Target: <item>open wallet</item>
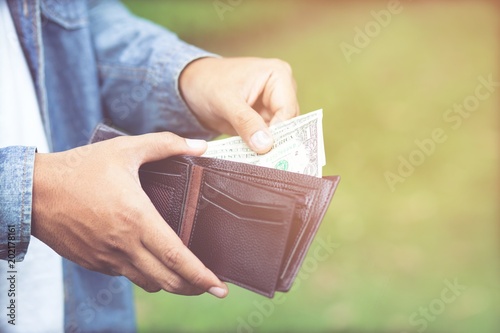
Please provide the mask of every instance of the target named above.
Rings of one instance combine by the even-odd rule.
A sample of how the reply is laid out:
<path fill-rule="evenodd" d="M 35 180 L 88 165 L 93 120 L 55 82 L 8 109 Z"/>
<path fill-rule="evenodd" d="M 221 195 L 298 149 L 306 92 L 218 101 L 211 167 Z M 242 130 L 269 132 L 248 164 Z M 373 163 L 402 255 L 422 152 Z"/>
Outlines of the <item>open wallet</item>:
<path fill-rule="evenodd" d="M 139 171 L 141 185 L 162 217 L 179 236 L 185 245 L 211 270 L 223 281 L 229 282 L 268 297 L 273 297 L 276 291 L 285 292 L 290 289 L 328 207 L 339 181 L 340 176 L 317 177 L 264 167 L 212 158 L 181 155 L 142 165 Z M 91 143 L 126 134 L 105 124 L 98 124 L 92 136 Z"/>

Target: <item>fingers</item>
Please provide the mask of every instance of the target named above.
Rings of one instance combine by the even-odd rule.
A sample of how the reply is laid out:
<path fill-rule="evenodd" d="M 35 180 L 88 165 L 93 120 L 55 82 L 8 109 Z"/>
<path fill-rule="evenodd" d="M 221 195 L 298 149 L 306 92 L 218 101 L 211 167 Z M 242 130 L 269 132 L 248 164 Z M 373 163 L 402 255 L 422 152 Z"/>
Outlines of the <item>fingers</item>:
<path fill-rule="evenodd" d="M 273 70 L 263 93 L 263 98 L 264 106 L 272 112 L 273 116 L 269 124 L 272 125 L 299 115 L 299 106 L 296 95 L 297 91 L 297 86 L 292 74 L 292 70 L 289 64 L 283 61 L 275 59 L 271 59 L 273 66 Z"/>
<path fill-rule="evenodd" d="M 300 112 L 298 102 L 296 96 L 296 86 L 294 81 L 290 74 L 290 77 L 279 77 L 275 83 L 271 81 L 274 87 L 272 90 L 272 94 L 269 98 L 267 107 L 272 110 L 273 116 L 270 122 L 270 126 L 292 118 L 298 116 Z M 264 96 L 265 100 L 266 96 Z"/>
<path fill-rule="evenodd" d="M 227 118 L 231 125 L 253 151 L 262 154 L 267 152 L 272 148 L 274 141 L 266 123 L 262 117 L 253 109 L 243 101 L 234 99 L 226 104 L 231 113 Z"/>
<path fill-rule="evenodd" d="M 140 271 L 131 265 L 122 268 L 119 275 L 122 275 L 128 278 L 132 282 L 146 291 L 152 293 L 162 290 L 161 286 L 153 280 L 144 276 Z"/>
<path fill-rule="evenodd" d="M 145 213 L 144 225 L 148 225 L 148 229 L 143 229 L 143 233 L 141 236 L 143 246 L 153 256 L 143 261 L 139 260 L 141 269 L 145 272 L 165 290 L 176 293 L 189 294 L 195 294 L 207 291 L 217 297 L 222 298 L 226 296 L 228 291 L 227 286 L 218 279 L 182 242 L 172 229 L 163 220 L 152 205 L 145 208 Z"/>
<path fill-rule="evenodd" d="M 149 292 L 156 292 L 163 289 L 164 290 L 171 293 L 186 295 L 198 295 L 204 293 L 206 290 L 201 289 L 191 284 L 169 268 L 165 267 L 162 263 L 147 250 L 143 247 L 141 250 L 137 251 L 133 254 L 133 261 L 127 267 L 123 269 L 122 275 L 126 276 L 137 285 Z"/>
<path fill-rule="evenodd" d="M 225 94 L 224 103 L 220 108 L 226 119 L 249 146 L 253 150 L 258 153 L 266 153 L 271 149 L 274 141 L 268 128 L 265 119 L 272 125 L 299 115 L 299 107 L 296 95 L 296 86 L 290 66 L 281 60 L 271 59 L 266 60 L 258 59 L 249 59 L 256 64 L 255 70 L 250 74 L 260 78 L 252 81 L 254 85 L 243 86 L 250 90 L 233 94 L 231 98 L 227 98 L 228 94 Z M 247 95 L 247 98 L 240 98 Z"/>
<path fill-rule="evenodd" d="M 137 158 L 142 163 L 150 162 L 160 160 L 171 156 L 184 154 L 189 155 L 200 155 L 204 153 L 207 148 L 207 144 L 205 140 L 186 139 L 169 132 L 163 132 L 159 133 L 153 133 L 130 137 L 117 138 L 120 139 L 127 140 L 127 149 L 132 150 L 129 155 Z"/>

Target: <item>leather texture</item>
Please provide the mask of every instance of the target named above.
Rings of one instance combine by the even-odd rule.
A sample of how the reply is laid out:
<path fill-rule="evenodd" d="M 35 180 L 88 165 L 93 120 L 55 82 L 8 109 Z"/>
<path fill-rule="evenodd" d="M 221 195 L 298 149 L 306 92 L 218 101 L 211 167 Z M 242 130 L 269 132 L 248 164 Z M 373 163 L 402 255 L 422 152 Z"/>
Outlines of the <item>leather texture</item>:
<path fill-rule="evenodd" d="M 320 178 L 258 166 L 212 158 L 181 155 L 168 158 L 163 160 L 145 164 L 139 170 L 141 185 L 162 217 L 179 236 L 185 245 L 210 269 L 221 279 L 268 297 L 273 297 L 276 291 L 286 292 L 290 289 L 333 196 L 340 179 L 339 175 Z M 92 134 L 91 143 L 127 134 L 100 123 Z"/>

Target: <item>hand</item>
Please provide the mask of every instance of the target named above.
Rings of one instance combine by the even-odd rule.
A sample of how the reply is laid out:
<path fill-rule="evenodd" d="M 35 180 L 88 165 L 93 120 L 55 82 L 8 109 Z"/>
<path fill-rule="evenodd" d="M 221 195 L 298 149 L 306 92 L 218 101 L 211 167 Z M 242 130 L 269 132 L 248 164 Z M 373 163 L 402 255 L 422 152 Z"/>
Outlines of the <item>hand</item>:
<path fill-rule="evenodd" d="M 287 63 L 274 59 L 244 58 L 201 58 L 188 65 L 181 74 L 179 81 L 179 88 L 188 106 L 201 122 L 207 127 L 222 133 L 233 134 L 237 133 L 256 153 L 265 153 L 272 148 L 273 140 L 267 126 L 281 121 L 289 119 L 299 114 L 299 108 L 296 96 L 296 87 L 290 67 Z"/>
<path fill-rule="evenodd" d="M 218 297 L 225 297 L 228 288 L 185 247 L 179 238 L 162 218 L 140 186 L 138 171 L 141 164 L 179 154 L 201 155 L 206 149 L 206 142 L 199 140 L 187 140 L 170 133 L 157 133 L 133 137 L 121 137 L 60 153 L 46 154 L 36 154 L 33 193 L 33 207 L 32 234 L 44 242 L 62 256 L 92 270 L 111 275 L 123 275 L 147 291 L 154 292 L 162 289 L 169 292 L 188 295 L 199 294 L 207 291 Z"/>

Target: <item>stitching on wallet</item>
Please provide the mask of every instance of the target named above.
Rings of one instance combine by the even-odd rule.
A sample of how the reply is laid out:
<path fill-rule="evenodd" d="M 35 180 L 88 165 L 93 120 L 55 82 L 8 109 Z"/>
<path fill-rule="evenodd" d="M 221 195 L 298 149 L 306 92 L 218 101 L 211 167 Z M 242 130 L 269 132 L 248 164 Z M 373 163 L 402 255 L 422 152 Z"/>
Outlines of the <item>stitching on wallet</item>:
<path fill-rule="evenodd" d="M 252 222 L 261 223 L 270 225 L 274 225 L 279 226 L 284 224 L 276 221 L 268 221 L 260 219 L 251 218 L 247 217 L 243 217 L 236 214 L 216 203 L 212 201 L 208 198 L 201 194 L 201 197 L 203 197 L 203 199 L 211 204 L 216 207 L 239 220 L 251 221 Z M 204 185 L 208 186 L 210 185 L 206 184 Z"/>
<path fill-rule="evenodd" d="M 160 172 L 148 170 L 144 170 L 140 169 L 139 171 L 143 173 L 147 173 L 155 175 L 165 176 L 165 177 L 169 176 L 174 177 L 182 177 L 182 175 L 178 174 L 173 174 L 164 172 Z"/>
<path fill-rule="evenodd" d="M 272 208 L 285 208 L 285 206 L 281 205 L 279 205 L 281 206 L 262 203 L 254 204 L 256 203 L 249 203 L 242 200 L 238 198 L 234 195 L 226 192 L 213 186 L 208 183 L 205 183 L 206 186 L 210 188 L 210 189 L 231 200 L 242 206 L 256 207 L 261 208 L 267 209 Z M 205 199 L 213 203 L 212 201 L 205 197 Z"/>
<path fill-rule="evenodd" d="M 166 185 L 155 180 L 145 180 L 143 181 L 151 184 L 151 185 L 160 187 L 164 189 L 168 189 L 175 192 L 176 189 L 174 187 L 167 185 Z"/>

